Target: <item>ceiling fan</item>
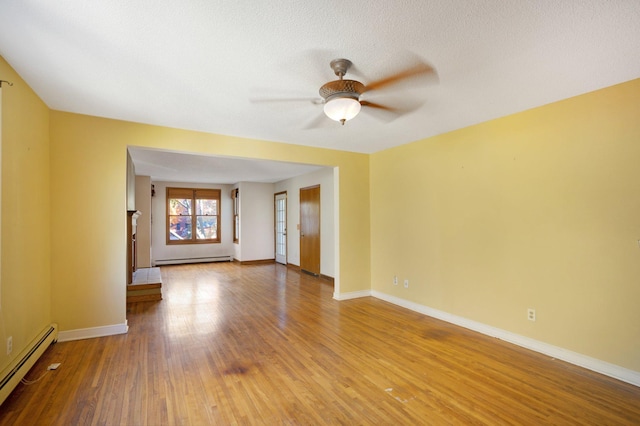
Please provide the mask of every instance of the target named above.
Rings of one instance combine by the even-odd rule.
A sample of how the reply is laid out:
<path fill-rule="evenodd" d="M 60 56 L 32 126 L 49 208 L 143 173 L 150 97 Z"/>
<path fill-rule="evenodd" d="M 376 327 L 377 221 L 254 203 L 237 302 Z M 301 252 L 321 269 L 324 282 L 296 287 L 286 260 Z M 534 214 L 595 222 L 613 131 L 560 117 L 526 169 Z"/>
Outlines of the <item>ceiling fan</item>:
<path fill-rule="evenodd" d="M 386 116 L 396 116 L 413 110 L 420 105 L 403 93 L 399 103 L 396 98 L 396 106 L 392 106 L 374 102 L 368 99 L 369 92 L 373 92 L 415 77 L 425 76 L 437 80 L 437 73 L 433 67 L 427 63 L 416 58 L 412 66 L 390 75 L 364 85 L 360 81 L 343 78 L 353 65 L 351 61 L 343 58 L 331 60 L 329 65 L 338 79 L 322 85 L 319 90 L 320 98 L 316 97 L 288 98 L 270 98 L 252 99 L 252 102 L 310 101 L 314 104 L 323 104 L 324 112 L 327 117 L 343 124 L 352 119 L 364 108 L 381 112 Z M 317 125 L 319 117 L 312 122 Z"/>
<path fill-rule="evenodd" d="M 325 113 L 330 119 L 337 121 L 344 125 L 346 121 L 353 119 L 360 111 L 362 107 L 378 109 L 398 113 L 400 109 L 372 102 L 362 99 L 364 93 L 386 87 L 406 79 L 422 75 L 430 75 L 437 76 L 435 69 L 423 61 L 402 71 L 370 83 L 366 85 L 356 80 L 343 79 L 352 64 L 348 59 L 341 58 L 330 61 L 330 67 L 339 79 L 324 84 L 319 90 Z"/>

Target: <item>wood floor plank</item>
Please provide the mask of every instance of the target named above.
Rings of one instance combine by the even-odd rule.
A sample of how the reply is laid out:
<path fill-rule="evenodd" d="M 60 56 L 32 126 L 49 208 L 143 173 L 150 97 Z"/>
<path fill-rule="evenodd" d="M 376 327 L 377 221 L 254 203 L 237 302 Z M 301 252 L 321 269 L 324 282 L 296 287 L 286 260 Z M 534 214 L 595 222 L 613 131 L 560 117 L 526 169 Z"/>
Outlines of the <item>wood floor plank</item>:
<path fill-rule="evenodd" d="M 0 408 L 0 425 L 174 425 L 373 424 L 480 425 L 521 424 L 640 425 L 640 388 L 580 368 L 372 298 L 334 301 L 332 283 L 277 264 L 241 265 L 232 263 L 162 266 L 163 301 L 128 304 L 129 334 L 53 344 L 28 374 L 31 379 L 38 377 L 52 361 L 63 363 L 58 370 L 48 372 L 40 382 L 30 386 L 19 385 Z"/>

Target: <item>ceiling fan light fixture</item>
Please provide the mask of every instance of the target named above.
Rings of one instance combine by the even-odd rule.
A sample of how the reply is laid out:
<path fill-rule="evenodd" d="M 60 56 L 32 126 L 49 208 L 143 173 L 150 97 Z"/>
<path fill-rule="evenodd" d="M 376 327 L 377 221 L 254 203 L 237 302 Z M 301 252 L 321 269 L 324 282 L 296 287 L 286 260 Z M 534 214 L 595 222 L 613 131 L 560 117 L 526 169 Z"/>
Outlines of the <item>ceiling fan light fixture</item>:
<path fill-rule="evenodd" d="M 354 118 L 360 112 L 361 106 L 360 102 L 355 98 L 351 96 L 334 96 L 327 99 L 323 109 L 325 113 L 330 119 L 341 122 L 344 126 L 345 122 Z"/>

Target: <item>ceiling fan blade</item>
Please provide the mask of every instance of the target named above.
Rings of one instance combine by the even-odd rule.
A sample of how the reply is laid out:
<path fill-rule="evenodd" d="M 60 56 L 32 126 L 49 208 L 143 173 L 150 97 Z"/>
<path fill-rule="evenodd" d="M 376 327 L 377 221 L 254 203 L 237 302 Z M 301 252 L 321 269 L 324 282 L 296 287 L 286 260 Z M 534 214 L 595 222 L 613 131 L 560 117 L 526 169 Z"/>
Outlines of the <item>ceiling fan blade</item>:
<path fill-rule="evenodd" d="M 372 102 L 366 101 L 360 101 L 362 107 L 362 112 L 378 120 L 385 122 L 390 122 L 394 120 L 400 116 L 404 112 L 400 109 Z"/>
<path fill-rule="evenodd" d="M 360 101 L 361 106 L 366 107 L 372 108 L 379 109 L 391 112 L 400 112 L 399 109 L 387 106 L 380 104 L 367 101 Z"/>
<path fill-rule="evenodd" d="M 323 99 L 316 97 L 293 97 L 289 98 L 269 97 L 261 97 L 259 98 L 251 98 L 250 101 L 252 103 L 266 103 L 289 102 L 309 102 L 313 104 L 320 104 L 325 103 Z"/>
<path fill-rule="evenodd" d="M 365 86 L 365 91 L 375 90 L 383 88 L 409 78 L 429 75 L 437 77 L 437 72 L 431 65 L 422 62 L 397 73 L 370 83 Z"/>
<path fill-rule="evenodd" d="M 386 99 L 384 103 L 389 102 L 396 106 L 392 107 L 386 105 L 368 101 L 360 101 L 364 111 L 378 119 L 389 122 L 394 120 L 399 117 L 410 113 L 420 108 L 424 103 L 424 101 L 415 100 L 404 97 L 400 97 L 396 99 Z"/>

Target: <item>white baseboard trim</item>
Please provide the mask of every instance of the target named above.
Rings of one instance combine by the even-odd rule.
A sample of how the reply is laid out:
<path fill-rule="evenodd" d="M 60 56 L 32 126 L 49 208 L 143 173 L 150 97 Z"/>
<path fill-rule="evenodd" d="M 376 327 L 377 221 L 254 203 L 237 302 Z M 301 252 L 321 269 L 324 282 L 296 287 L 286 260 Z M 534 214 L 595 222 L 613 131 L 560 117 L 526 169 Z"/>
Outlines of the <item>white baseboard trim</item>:
<path fill-rule="evenodd" d="M 333 298 L 336 300 L 340 301 L 358 298 L 366 297 L 371 296 L 371 290 L 365 290 L 361 291 L 352 292 L 344 293 L 336 293 L 334 292 Z"/>
<path fill-rule="evenodd" d="M 590 370 L 610 377 L 640 387 L 640 372 L 631 370 L 593 358 L 559 347 L 542 342 L 510 332 L 425 306 L 377 291 L 372 289 L 371 296 L 411 310 L 493 337 L 509 342 L 522 347 Z"/>
<path fill-rule="evenodd" d="M 58 341 L 61 342 L 86 339 L 121 334 L 126 334 L 128 331 L 128 325 L 126 321 L 125 323 L 106 326 L 88 328 L 64 331 L 58 331 Z"/>
<path fill-rule="evenodd" d="M 234 258 L 233 255 L 222 255 L 220 256 L 201 257 L 193 258 L 188 258 L 166 259 L 157 259 L 152 261 L 152 266 L 174 265 L 179 264 L 203 263 L 218 262 L 222 261 L 227 262 L 233 261 Z"/>

